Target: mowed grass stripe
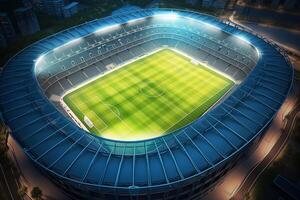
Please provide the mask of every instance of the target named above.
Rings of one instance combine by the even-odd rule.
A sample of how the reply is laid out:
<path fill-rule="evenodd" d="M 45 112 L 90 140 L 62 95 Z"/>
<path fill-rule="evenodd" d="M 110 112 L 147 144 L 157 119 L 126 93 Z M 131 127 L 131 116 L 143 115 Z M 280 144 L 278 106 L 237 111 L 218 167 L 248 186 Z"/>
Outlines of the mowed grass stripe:
<path fill-rule="evenodd" d="M 174 51 L 165 49 L 138 60 L 112 72 L 76 90 L 64 97 L 64 101 L 78 118 L 83 122 L 84 115 L 88 116 L 95 126 L 89 129 L 91 132 L 102 137 L 119 140 L 137 140 L 146 139 L 159 136 L 175 130 L 186 125 L 202 115 L 232 87 L 234 83 L 230 80 L 216 72 L 200 65 L 193 64 L 190 59 Z"/>

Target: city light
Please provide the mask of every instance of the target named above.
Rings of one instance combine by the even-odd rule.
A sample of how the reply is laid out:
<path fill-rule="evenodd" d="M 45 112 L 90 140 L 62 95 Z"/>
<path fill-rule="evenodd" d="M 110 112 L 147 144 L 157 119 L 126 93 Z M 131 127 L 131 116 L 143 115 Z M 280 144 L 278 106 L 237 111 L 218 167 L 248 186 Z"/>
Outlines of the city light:
<path fill-rule="evenodd" d="M 174 13 L 162 13 L 154 15 L 155 18 L 158 18 L 164 20 L 174 20 L 178 18 L 178 14 Z"/>

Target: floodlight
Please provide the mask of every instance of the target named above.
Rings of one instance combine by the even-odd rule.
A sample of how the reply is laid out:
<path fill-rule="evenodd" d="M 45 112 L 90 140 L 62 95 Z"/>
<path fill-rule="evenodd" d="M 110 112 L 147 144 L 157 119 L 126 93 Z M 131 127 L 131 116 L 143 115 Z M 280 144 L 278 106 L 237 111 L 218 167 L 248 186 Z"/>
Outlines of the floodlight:
<path fill-rule="evenodd" d="M 98 34 L 99 33 L 103 33 L 104 32 L 113 30 L 121 26 L 119 25 L 121 24 L 113 24 L 115 25 L 111 25 L 103 27 L 102 27 L 96 30 L 94 33 Z"/>
<path fill-rule="evenodd" d="M 127 22 L 128 24 L 132 24 L 139 21 L 143 21 L 145 18 L 135 18 L 137 19 L 132 19 Z"/>
<path fill-rule="evenodd" d="M 44 56 L 45 55 L 40 55 L 35 61 L 35 65 L 36 65 L 43 60 Z"/>
<path fill-rule="evenodd" d="M 259 49 L 255 47 L 255 49 L 257 53 L 257 54 L 259 58 L 261 54 Z"/>
<path fill-rule="evenodd" d="M 61 46 L 54 48 L 53 51 L 57 51 Z M 63 46 L 63 45 L 62 44 L 62 46 Z"/>
<path fill-rule="evenodd" d="M 78 38 L 74 39 L 64 44 L 67 45 L 68 45 L 76 43 L 82 40 L 82 38 Z"/>
<path fill-rule="evenodd" d="M 155 18 L 157 18 L 165 20 L 174 20 L 178 18 L 178 14 L 174 13 L 162 13 L 154 15 Z"/>
<path fill-rule="evenodd" d="M 246 37 L 241 35 L 237 35 L 236 37 L 241 40 L 249 44 L 251 44 L 251 43 Z"/>
<path fill-rule="evenodd" d="M 74 44 L 82 40 L 82 38 L 78 38 L 74 39 L 64 44 L 53 49 L 53 51 L 56 51 L 64 46 L 71 45 L 69 44 Z"/>
<path fill-rule="evenodd" d="M 211 28 L 219 30 L 222 30 L 220 28 L 212 24 L 205 22 L 200 22 L 202 23 L 208 27 Z"/>

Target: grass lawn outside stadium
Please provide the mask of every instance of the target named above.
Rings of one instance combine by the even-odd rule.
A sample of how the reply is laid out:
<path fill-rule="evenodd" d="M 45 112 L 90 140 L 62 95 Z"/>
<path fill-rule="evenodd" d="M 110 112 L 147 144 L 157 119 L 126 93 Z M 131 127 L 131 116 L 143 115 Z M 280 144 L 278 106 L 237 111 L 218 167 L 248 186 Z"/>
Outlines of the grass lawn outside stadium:
<path fill-rule="evenodd" d="M 233 81 L 217 72 L 198 63 L 194 62 L 189 58 L 178 52 L 170 49 L 163 49 L 152 54 L 137 60 L 119 68 L 67 94 L 63 97 L 63 101 L 84 127 L 92 133 L 101 137 L 116 140 L 133 141 L 147 139 L 164 135 L 188 124 L 203 114 L 223 96 L 234 85 Z"/>

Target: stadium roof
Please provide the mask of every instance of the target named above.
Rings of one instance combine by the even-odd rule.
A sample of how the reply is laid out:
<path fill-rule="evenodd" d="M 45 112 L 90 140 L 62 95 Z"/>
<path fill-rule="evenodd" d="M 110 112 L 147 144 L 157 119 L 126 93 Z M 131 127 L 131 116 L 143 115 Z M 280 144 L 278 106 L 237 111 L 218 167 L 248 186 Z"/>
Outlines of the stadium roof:
<path fill-rule="evenodd" d="M 257 36 L 222 22 L 215 18 L 207 15 L 187 11 L 175 10 L 150 9 L 123 13 L 90 22 L 65 30 L 35 43 L 20 52 L 8 61 L 1 75 L 0 82 L 0 107 L 7 124 L 12 129 L 12 134 L 35 164 L 41 167 L 52 175 L 58 177 L 67 182 L 78 183 L 89 187 L 107 189 L 113 188 L 126 189 L 138 188 L 142 189 L 174 186 L 181 181 L 188 181 L 198 178 L 211 169 L 221 167 L 223 163 L 247 147 L 263 131 L 273 118 L 285 99 L 291 87 L 293 76 L 293 70 L 288 60 L 272 45 Z M 104 24 L 124 23 L 133 19 L 169 12 L 199 20 L 217 27 L 230 34 L 242 36 L 260 51 L 260 58 L 255 68 L 243 82 L 225 100 L 187 127 L 170 134 L 158 138 L 136 142 L 128 142 L 114 141 L 94 137 L 78 127 L 61 113 L 57 109 L 44 95 L 36 79 L 34 67 L 39 57 L 71 40 L 79 38 L 95 31 Z"/>

